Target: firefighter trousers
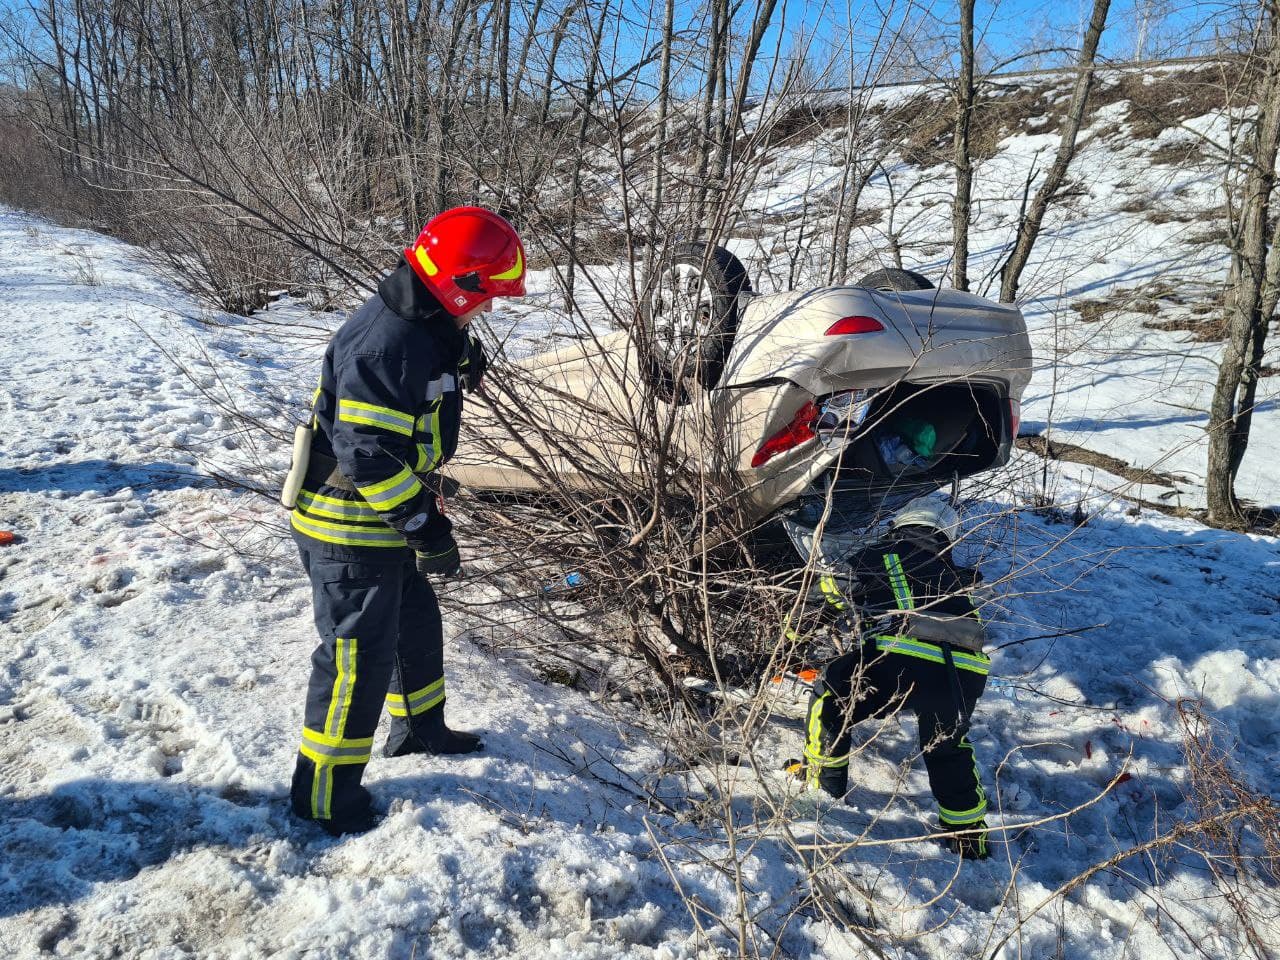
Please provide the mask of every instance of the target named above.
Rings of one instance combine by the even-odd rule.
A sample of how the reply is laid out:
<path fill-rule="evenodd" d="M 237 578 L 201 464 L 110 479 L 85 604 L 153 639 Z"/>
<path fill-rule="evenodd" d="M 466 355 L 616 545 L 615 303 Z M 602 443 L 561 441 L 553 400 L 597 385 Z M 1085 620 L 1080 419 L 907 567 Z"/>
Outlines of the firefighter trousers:
<path fill-rule="evenodd" d="M 359 783 L 372 752 L 374 735 L 384 703 L 392 718 L 388 747 L 402 743 L 429 712 L 444 709 L 443 635 L 440 611 L 434 591 L 416 570 L 409 550 L 382 551 L 368 562 L 337 558 L 298 539 L 301 558 L 312 585 L 314 615 L 320 641 L 313 654 L 302 736 L 291 787 L 293 812 L 306 818 L 339 822 L 367 817 L 372 798 Z"/>
<path fill-rule="evenodd" d="M 886 717 L 903 708 L 912 711 L 918 720 L 919 743 L 942 822 L 954 826 L 975 823 L 985 817 L 987 805 L 974 750 L 967 737 L 968 721 L 986 685 L 986 674 L 881 649 L 870 642 L 830 662 L 817 682 L 810 703 L 805 753 L 809 782 L 839 797 L 847 791 L 849 758 L 853 726 L 867 719 Z M 952 669 L 959 684 L 952 681 Z"/>

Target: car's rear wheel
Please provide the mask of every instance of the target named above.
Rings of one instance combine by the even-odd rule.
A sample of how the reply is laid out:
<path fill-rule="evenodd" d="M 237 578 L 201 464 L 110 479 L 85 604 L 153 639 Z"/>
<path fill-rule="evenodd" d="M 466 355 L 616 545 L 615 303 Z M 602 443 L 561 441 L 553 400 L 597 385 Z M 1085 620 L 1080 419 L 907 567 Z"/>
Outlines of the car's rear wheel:
<path fill-rule="evenodd" d="M 641 343 L 648 355 L 651 383 L 665 400 L 687 399 L 686 384 L 708 389 L 718 384 L 737 330 L 739 295 L 752 289 L 743 264 L 727 250 L 698 242 L 687 242 L 669 248 L 658 264 L 639 311 L 644 334 Z"/>
<path fill-rule="evenodd" d="M 926 277 L 919 273 L 905 269 L 885 268 L 869 273 L 857 282 L 856 286 L 891 292 L 902 291 L 913 291 L 935 289 L 935 285 Z"/>

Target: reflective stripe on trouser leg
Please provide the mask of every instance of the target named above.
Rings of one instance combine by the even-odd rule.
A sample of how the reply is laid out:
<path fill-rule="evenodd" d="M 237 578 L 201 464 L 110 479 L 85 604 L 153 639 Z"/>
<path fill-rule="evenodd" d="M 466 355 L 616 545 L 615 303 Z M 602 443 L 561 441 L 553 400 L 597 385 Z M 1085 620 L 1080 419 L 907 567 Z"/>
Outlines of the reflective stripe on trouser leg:
<path fill-rule="evenodd" d="M 823 735 L 830 732 L 824 729 L 824 710 L 829 704 L 834 707 L 831 691 L 827 690 L 813 697 L 810 706 L 807 724 L 807 734 L 804 752 L 807 784 L 811 787 L 817 787 L 822 770 L 848 767 L 848 755 L 838 756 L 829 755 L 826 751 L 825 741 L 835 738 Z"/>
<path fill-rule="evenodd" d="M 324 728 L 321 737 L 328 739 L 338 748 L 345 746 L 342 741 L 350 711 L 357 672 L 358 639 L 337 637 L 335 641 L 335 660 L 337 668 Z M 305 727 L 300 752 L 312 759 L 316 766 L 311 795 L 311 812 L 316 818 L 327 819 L 332 816 L 332 768 L 334 764 L 326 754 L 315 752 L 310 740 L 318 739 L 310 728 Z"/>
<path fill-rule="evenodd" d="M 402 564 L 362 563 L 337 560 L 301 544 L 300 549 L 312 583 L 315 618 L 321 641 L 314 652 L 301 739 L 291 793 L 293 809 L 304 817 L 337 820 L 356 815 L 368 807 L 368 795 L 360 786 L 391 675 L 394 646 L 398 630 Z"/>
<path fill-rule="evenodd" d="M 973 824 L 985 817 L 988 807 L 986 795 L 981 783 L 980 773 L 976 758 L 976 752 L 966 736 L 960 738 L 957 746 L 960 751 L 967 750 L 970 755 L 973 787 L 977 797 L 977 803 L 967 809 L 955 810 L 946 807 L 939 803 L 940 818 L 948 824 L 957 825 Z"/>
<path fill-rule="evenodd" d="M 956 709 L 946 666 L 912 658 L 902 658 L 902 675 L 913 683 L 906 705 L 916 713 L 919 725 L 919 741 L 930 783 L 942 821 L 954 825 L 967 825 L 982 819 L 987 811 L 987 798 L 984 791 L 974 749 L 964 732 L 956 728 Z M 985 686 L 986 676 L 961 669 L 957 674 L 966 714 L 972 714 Z"/>
<path fill-rule="evenodd" d="M 429 582 L 417 574 L 412 563 L 407 563 L 403 576 L 398 637 L 395 652 L 395 668 L 386 705 L 392 719 L 388 736 L 388 745 L 394 749 L 411 736 L 415 718 L 442 707 L 445 702 L 445 686 L 443 656 L 443 628 L 438 602 Z"/>
<path fill-rule="evenodd" d="M 852 675 L 860 666 L 860 657 L 856 652 L 839 657 L 827 664 L 815 686 L 808 713 L 804 753 L 807 783 L 811 787 L 818 787 L 823 771 L 842 770 L 848 767 L 851 736 L 845 705 L 850 696 Z"/>
<path fill-rule="evenodd" d="M 388 712 L 394 717 L 410 717 L 417 716 L 443 703 L 445 698 L 444 677 L 420 689 L 407 694 L 389 693 L 386 699 Z"/>

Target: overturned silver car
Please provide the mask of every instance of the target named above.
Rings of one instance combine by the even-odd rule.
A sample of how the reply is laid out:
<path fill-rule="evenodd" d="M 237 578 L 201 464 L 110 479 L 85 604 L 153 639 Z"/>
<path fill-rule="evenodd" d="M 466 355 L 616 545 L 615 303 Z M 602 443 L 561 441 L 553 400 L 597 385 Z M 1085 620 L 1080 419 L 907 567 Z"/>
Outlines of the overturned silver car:
<path fill-rule="evenodd" d="M 1023 317 L 1016 307 L 934 285 L 910 270 L 879 270 L 855 284 L 768 294 L 754 294 L 740 261 L 722 249 L 689 243 L 669 253 L 631 328 L 520 361 L 520 385 L 503 384 L 486 409 L 469 409 L 466 440 L 451 465 L 452 477 L 470 491 L 534 492 L 554 482 L 589 493 L 608 494 L 610 486 L 654 472 L 654 458 L 680 459 L 680 466 L 733 479 L 746 514 L 757 524 L 787 516 L 804 523 L 804 513 L 837 505 L 836 527 L 863 524 L 878 511 L 1007 462 L 1017 432 L 1021 397 L 1031 376 L 1031 352 Z"/>

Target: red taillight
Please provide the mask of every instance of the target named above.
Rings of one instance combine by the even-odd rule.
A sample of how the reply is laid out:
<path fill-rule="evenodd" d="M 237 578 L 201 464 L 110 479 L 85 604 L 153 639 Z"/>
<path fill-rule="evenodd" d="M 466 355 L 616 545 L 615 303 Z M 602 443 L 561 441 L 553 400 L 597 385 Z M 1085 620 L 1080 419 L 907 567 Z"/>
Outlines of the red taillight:
<path fill-rule="evenodd" d="M 790 423 L 765 441 L 752 458 L 751 467 L 756 468 L 761 466 L 778 454 L 794 448 L 816 436 L 814 425 L 820 413 L 814 401 L 808 401 L 797 412 Z"/>
<path fill-rule="evenodd" d="M 1020 422 L 1020 402 L 1012 398 L 1008 400 L 1009 405 L 1010 421 L 1010 434 L 1011 440 L 1016 440 L 1019 434 Z"/>
<path fill-rule="evenodd" d="M 885 330 L 883 324 L 874 318 L 866 316 L 849 316 L 839 320 L 826 330 L 825 335 L 831 336 L 836 335 L 859 334 L 878 332 Z"/>

